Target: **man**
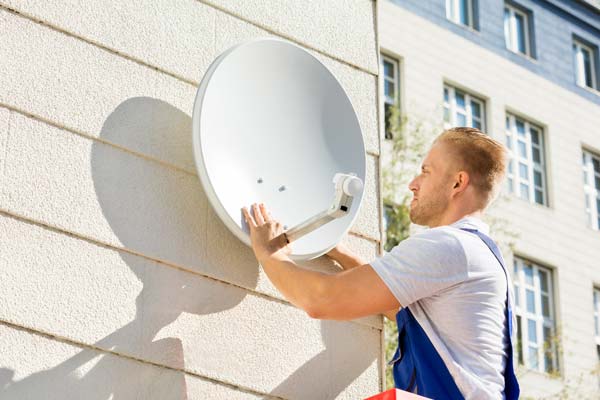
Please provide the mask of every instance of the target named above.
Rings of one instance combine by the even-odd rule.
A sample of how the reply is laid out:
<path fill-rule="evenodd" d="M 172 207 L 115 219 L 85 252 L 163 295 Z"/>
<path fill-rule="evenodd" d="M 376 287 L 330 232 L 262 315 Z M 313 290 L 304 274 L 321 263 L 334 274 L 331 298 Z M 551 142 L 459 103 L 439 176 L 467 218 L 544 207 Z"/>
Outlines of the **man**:
<path fill-rule="evenodd" d="M 274 220 L 263 204 L 253 204 L 253 216 L 245 208 L 241 209 L 249 226 L 254 253 L 272 282 L 290 302 L 304 310 L 313 318 L 345 320 L 380 313 L 397 320 L 399 329 L 399 347 L 393 359 L 396 387 L 437 399 L 487 399 L 518 398 L 519 390 L 514 374 L 510 336 L 513 320 L 510 310 L 512 291 L 501 255 L 488 235 L 488 227 L 481 219 L 483 212 L 498 194 L 504 178 L 506 167 L 506 148 L 475 128 L 452 128 L 437 137 L 422 164 L 421 173 L 410 182 L 409 187 L 414 196 L 410 206 L 410 221 L 430 228 L 403 241 L 390 252 L 368 264 L 361 261 L 346 248 L 339 246 L 327 254 L 344 266 L 344 272 L 328 274 L 303 269 L 289 259 L 290 245 L 274 242 L 283 230 L 281 224 Z"/>

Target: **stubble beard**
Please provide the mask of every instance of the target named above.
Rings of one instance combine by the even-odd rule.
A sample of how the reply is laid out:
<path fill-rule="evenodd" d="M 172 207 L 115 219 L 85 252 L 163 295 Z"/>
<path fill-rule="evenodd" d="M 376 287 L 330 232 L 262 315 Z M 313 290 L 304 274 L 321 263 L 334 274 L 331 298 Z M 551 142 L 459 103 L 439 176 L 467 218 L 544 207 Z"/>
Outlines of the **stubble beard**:
<path fill-rule="evenodd" d="M 443 194 L 439 193 L 435 197 L 427 198 L 420 197 L 416 202 L 411 204 L 409 215 L 411 222 L 412 222 L 418 225 L 427 226 L 433 226 L 440 218 L 447 207 L 448 203 Z"/>

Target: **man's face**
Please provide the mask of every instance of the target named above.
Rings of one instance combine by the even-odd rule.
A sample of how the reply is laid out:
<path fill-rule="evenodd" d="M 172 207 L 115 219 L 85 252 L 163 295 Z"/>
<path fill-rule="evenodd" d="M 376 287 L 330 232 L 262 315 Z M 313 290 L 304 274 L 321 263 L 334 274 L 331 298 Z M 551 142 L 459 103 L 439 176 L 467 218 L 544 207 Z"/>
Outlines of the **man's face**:
<path fill-rule="evenodd" d="M 449 156 L 445 149 L 446 144 L 438 143 L 432 147 L 422 163 L 421 173 L 414 178 L 409 184 L 409 188 L 413 193 L 414 197 L 410 205 L 410 218 L 413 223 L 426 226 L 434 226 L 441 217 L 447 208 L 449 204 L 452 185 Z"/>

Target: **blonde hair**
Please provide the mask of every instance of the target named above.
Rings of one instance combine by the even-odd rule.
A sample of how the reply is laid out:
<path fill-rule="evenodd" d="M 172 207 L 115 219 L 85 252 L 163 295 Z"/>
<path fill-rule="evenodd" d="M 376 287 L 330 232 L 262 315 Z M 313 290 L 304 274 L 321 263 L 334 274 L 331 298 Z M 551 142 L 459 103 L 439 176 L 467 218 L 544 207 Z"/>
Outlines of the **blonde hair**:
<path fill-rule="evenodd" d="M 481 196 L 483 209 L 496 198 L 506 173 L 508 151 L 504 145 L 476 128 L 464 127 L 456 127 L 443 131 L 432 143 L 446 143 L 453 154 L 458 168 L 467 172 L 470 178 L 470 182 Z"/>

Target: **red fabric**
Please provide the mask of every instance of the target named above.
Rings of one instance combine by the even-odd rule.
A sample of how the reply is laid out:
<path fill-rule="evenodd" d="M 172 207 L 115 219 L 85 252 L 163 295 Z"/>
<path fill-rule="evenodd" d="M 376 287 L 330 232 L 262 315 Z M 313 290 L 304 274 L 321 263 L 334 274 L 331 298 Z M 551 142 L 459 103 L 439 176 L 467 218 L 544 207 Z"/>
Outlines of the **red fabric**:
<path fill-rule="evenodd" d="M 391 389 L 371 397 L 364 399 L 365 400 L 420 400 L 429 399 L 415 394 L 400 390 L 396 389 Z"/>

